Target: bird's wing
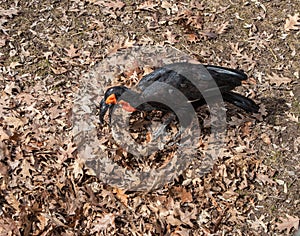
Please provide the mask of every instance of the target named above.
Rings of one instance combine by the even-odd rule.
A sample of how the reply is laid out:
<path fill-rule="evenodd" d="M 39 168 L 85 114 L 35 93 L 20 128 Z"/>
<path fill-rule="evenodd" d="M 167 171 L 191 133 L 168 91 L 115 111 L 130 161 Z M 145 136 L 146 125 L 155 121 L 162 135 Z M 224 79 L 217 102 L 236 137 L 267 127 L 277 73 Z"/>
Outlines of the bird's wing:
<path fill-rule="evenodd" d="M 217 91 L 223 93 L 231 90 L 238 86 L 240 86 L 242 81 L 247 79 L 247 75 L 239 70 L 232 69 L 218 66 L 194 64 L 182 62 L 183 63 L 176 63 L 167 65 L 163 67 L 159 68 L 142 78 L 137 87 L 142 91 L 146 91 L 144 94 L 145 97 L 156 96 L 168 96 L 173 92 L 171 88 L 167 92 L 159 83 L 156 85 L 153 83 L 157 82 L 165 83 L 182 92 L 187 98 L 190 101 L 202 99 L 204 93 L 208 96 L 215 96 Z"/>
<path fill-rule="evenodd" d="M 144 96 L 147 97 L 154 96 L 155 94 L 158 96 L 168 96 L 173 93 L 173 90 L 176 89 L 180 91 L 190 100 L 198 99 L 200 95 L 199 92 L 199 86 L 203 91 L 209 87 L 209 83 L 213 81 L 211 77 L 208 73 L 204 66 L 200 65 L 182 62 L 183 63 L 175 63 L 167 65 L 163 67 L 159 68 L 147 75 L 142 78 L 137 87 L 144 92 Z M 166 88 L 159 83 L 164 83 L 169 85 L 173 87 L 173 89 L 164 90 Z M 193 85 L 197 84 L 198 89 Z M 156 84 L 155 82 L 161 82 Z M 207 72 L 205 76 L 205 71 Z"/>
<path fill-rule="evenodd" d="M 157 81 L 161 80 L 161 78 L 166 76 L 167 75 L 171 72 L 171 70 L 164 67 L 161 67 L 146 75 L 142 78 L 137 86 L 141 91 L 143 91 L 152 84 Z"/>
<path fill-rule="evenodd" d="M 241 85 L 243 80 L 247 80 L 247 75 L 243 72 L 239 70 L 222 67 L 219 66 L 205 65 L 206 68 L 218 86 L 221 92 L 224 92 L 229 91 Z"/>

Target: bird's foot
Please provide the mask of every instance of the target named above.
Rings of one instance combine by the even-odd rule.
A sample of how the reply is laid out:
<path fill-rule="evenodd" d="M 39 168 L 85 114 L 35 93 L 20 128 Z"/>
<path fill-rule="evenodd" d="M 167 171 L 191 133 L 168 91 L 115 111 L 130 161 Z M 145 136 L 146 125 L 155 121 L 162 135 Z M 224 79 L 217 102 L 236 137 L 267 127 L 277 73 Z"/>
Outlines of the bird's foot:
<path fill-rule="evenodd" d="M 165 133 L 166 133 L 166 129 L 169 124 L 175 119 L 175 115 L 171 113 L 172 114 L 166 114 L 167 118 L 165 117 L 164 116 L 162 125 L 159 126 L 156 130 L 152 132 L 152 136 L 151 140 L 153 141 L 158 139 L 159 137 Z"/>

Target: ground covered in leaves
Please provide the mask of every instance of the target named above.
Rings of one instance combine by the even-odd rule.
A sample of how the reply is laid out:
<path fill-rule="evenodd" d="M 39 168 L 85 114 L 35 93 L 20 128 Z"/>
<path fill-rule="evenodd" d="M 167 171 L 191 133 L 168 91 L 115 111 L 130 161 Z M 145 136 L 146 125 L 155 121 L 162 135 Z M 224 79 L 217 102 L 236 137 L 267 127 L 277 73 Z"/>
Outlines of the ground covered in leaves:
<path fill-rule="evenodd" d="M 108 1 L 101 0 L 41 1 L 10 1 L 2 0 L 0 8 L 0 208 L 0 235 L 252 235 L 294 235 L 299 228 L 300 206 L 299 160 L 300 100 L 299 69 L 300 35 L 299 0 L 291 0 L 284 3 L 278 0 L 268 1 L 251 0 L 247 1 Z M 170 46 L 181 50 L 205 64 L 213 64 L 243 69 L 250 78 L 239 91 L 252 98 L 261 105 L 261 113 L 257 116 L 250 116 L 229 105 L 225 153 L 216 162 L 212 171 L 201 177 L 186 174 L 161 189 L 148 192 L 130 192 L 104 184 L 93 173 L 78 157 L 72 134 L 72 108 L 74 96 L 80 86 L 80 76 L 93 68 L 106 57 L 134 45 L 153 45 Z"/>

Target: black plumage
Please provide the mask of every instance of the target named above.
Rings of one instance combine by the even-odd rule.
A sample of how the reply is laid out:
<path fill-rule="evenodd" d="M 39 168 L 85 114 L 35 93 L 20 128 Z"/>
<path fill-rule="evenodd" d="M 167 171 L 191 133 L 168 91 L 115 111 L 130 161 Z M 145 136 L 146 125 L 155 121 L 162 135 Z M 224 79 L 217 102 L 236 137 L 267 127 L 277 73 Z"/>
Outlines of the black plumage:
<path fill-rule="evenodd" d="M 135 107 L 139 105 L 138 109 L 143 110 L 149 110 L 153 109 L 162 110 L 167 109 L 170 104 L 175 106 L 179 104 L 178 110 L 185 112 L 184 104 L 181 96 L 171 96 L 179 90 L 186 98 L 186 102 L 190 103 L 195 107 L 206 103 L 208 99 L 213 99 L 217 97 L 221 94 L 224 101 L 228 102 L 236 106 L 241 108 L 247 112 L 255 113 L 259 111 L 259 106 L 252 100 L 240 94 L 230 91 L 242 85 L 242 81 L 247 80 L 247 76 L 243 71 L 217 66 L 186 63 L 174 63 L 157 69 L 142 78 L 136 87 L 137 92 L 124 86 L 117 86 L 109 88 L 106 92 L 100 104 L 100 121 L 102 122 L 107 110 L 110 110 L 110 116 L 114 106 L 122 100 L 124 108 Z M 142 101 L 146 101 L 148 103 L 140 105 Z M 126 97 L 122 96 L 126 91 Z M 157 99 L 163 102 L 156 102 Z M 164 101 L 167 106 L 163 105 Z M 135 110 L 132 108 L 131 111 Z"/>

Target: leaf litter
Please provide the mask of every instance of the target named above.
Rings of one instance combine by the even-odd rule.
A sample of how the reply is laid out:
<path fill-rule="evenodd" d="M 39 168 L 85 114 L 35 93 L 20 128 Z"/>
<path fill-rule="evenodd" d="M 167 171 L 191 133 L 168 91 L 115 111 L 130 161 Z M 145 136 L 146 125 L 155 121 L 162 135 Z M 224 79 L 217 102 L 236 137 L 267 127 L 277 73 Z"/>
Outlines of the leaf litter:
<path fill-rule="evenodd" d="M 3 235 L 154 235 L 205 235 L 216 234 L 289 235 L 295 233 L 299 227 L 299 149 L 299 98 L 290 92 L 299 85 L 299 46 L 299 1 L 291 1 L 289 5 L 283 5 L 274 1 L 265 2 L 251 1 L 233 4 L 229 1 L 186 2 L 158 1 L 137 2 L 125 1 L 75 1 L 47 2 L 3 1 L 0 10 L 0 111 L 0 190 L 2 195 L 0 229 Z M 210 172 L 200 177 L 197 173 L 202 165 L 201 158 L 194 160 L 189 170 L 159 190 L 144 193 L 130 192 L 103 184 L 95 175 L 77 156 L 77 151 L 70 136 L 72 103 L 73 95 L 79 87 L 79 76 L 106 56 L 134 44 L 171 45 L 192 55 L 202 62 L 244 69 L 251 78 L 240 90 L 261 103 L 263 111 L 259 118 L 250 117 L 234 107 L 228 106 L 226 149 Z M 128 168 L 157 167 L 172 159 L 172 148 L 158 158 L 154 156 L 145 160 L 136 160 L 120 151 L 115 152 L 120 156 L 110 156 L 114 161 Z M 116 80 L 131 87 L 139 80 L 142 70 L 125 72 Z M 106 150 L 112 140 L 108 139 L 109 131 L 105 128 L 100 132 L 107 132 L 105 137 L 99 140 L 100 147 Z M 204 135 L 198 144 L 203 150 L 207 147 L 208 140 Z M 143 143 L 148 139 L 139 131 L 134 135 Z M 199 114 L 205 122 L 206 112 L 204 108 Z M 148 73 L 151 69 L 140 68 Z"/>

